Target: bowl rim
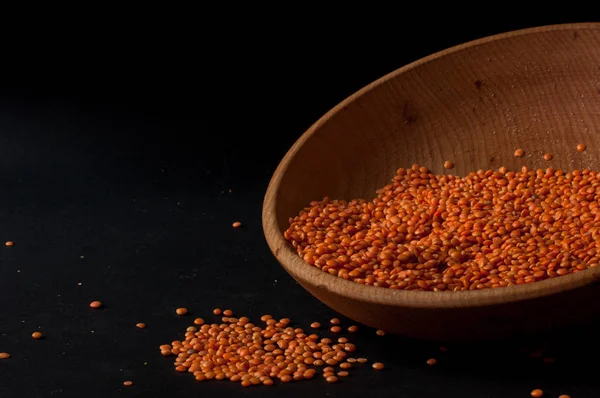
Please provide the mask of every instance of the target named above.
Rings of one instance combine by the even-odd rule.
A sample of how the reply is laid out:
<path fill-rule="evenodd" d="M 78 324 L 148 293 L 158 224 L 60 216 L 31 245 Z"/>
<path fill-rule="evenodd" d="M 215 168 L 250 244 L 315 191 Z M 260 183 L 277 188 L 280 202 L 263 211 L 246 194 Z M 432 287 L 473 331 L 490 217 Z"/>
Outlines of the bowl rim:
<path fill-rule="evenodd" d="M 553 31 L 570 30 L 600 30 L 600 22 L 581 22 L 540 26 L 501 33 L 469 41 L 434 53 L 407 64 L 379 78 L 352 94 L 332 108 L 307 129 L 290 148 L 279 163 L 269 183 L 263 200 L 262 219 L 263 230 L 268 246 L 278 261 L 291 276 L 304 286 L 310 286 L 352 299 L 381 305 L 398 306 L 430 309 L 476 307 L 503 304 L 547 296 L 576 289 L 594 282 L 600 281 L 600 266 L 581 271 L 576 273 L 532 283 L 503 288 L 453 292 L 440 292 L 400 290 L 363 285 L 331 275 L 310 265 L 300 258 L 285 239 L 279 229 L 276 217 L 277 197 L 282 179 L 292 160 L 300 149 L 319 129 L 328 120 L 359 97 L 401 74 L 439 58 L 484 44 L 509 38 Z"/>

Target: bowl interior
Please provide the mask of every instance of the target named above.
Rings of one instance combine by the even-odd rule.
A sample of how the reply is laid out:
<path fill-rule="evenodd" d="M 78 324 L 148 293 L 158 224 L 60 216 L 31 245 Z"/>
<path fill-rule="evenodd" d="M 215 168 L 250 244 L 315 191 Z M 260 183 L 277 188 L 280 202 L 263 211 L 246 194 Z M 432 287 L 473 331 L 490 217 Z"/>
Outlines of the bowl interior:
<path fill-rule="evenodd" d="M 328 197 L 340 199 L 373 198 L 376 189 L 388 184 L 398 167 L 409 167 L 415 162 L 437 173 L 452 173 L 460 175 L 479 169 L 496 169 L 502 165 L 514 170 L 522 167 L 575 169 L 600 167 L 598 132 L 600 125 L 600 24 L 576 24 L 537 28 L 509 33 L 468 43 L 430 56 L 400 69 L 371 84 L 336 107 L 309 129 L 291 149 L 282 162 L 271 184 L 276 223 L 281 233 L 288 227 L 288 218 L 295 215 L 312 200 Z M 454 161 L 455 168 L 449 171 L 443 168 L 444 160 Z M 516 148 L 525 149 L 525 156 L 517 158 L 513 155 Z M 575 147 L 581 142 L 588 146 L 586 151 L 578 152 Z M 543 159 L 545 152 L 553 155 L 551 162 Z"/>

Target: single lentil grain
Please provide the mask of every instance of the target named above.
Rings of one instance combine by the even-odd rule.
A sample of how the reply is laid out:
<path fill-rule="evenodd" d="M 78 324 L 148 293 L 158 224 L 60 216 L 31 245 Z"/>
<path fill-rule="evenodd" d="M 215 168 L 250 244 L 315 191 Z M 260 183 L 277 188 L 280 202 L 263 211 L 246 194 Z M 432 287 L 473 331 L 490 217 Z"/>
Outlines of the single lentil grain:
<path fill-rule="evenodd" d="M 368 359 L 366 358 L 357 358 L 357 362 L 363 364 L 368 362 Z"/>
<path fill-rule="evenodd" d="M 444 166 L 445 169 L 450 169 L 454 168 L 454 163 L 450 161 L 445 161 L 443 166 Z"/>
<path fill-rule="evenodd" d="M 41 332 L 37 331 L 32 333 L 32 338 L 37 339 L 41 339 L 43 336 Z"/>
<path fill-rule="evenodd" d="M 310 327 L 316 329 L 321 327 L 321 324 L 318 322 L 314 322 L 312 323 L 311 323 Z"/>
<path fill-rule="evenodd" d="M 582 152 L 586 150 L 586 148 L 587 148 L 585 144 L 578 144 L 576 148 L 578 152 Z"/>
<path fill-rule="evenodd" d="M 377 330 L 376 333 L 379 336 L 383 336 L 385 335 L 385 331 L 381 330 Z"/>
<path fill-rule="evenodd" d="M 10 247 L 12 247 L 14 244 L 15 243 L 11 241 L 7 241 L 6 243 L 5 241 L 5 246 Z"/>
<path fill-rule="evenodd" d="M 137 322 L 136 327 L 142 329 L 146 327 L 146 324 L 144 323 L 138 323 Z"/>
<path fill-rule="evenodd" d="M 547 153 L 543 155 L 544 160 L 549 161 L 553 158 L 552 154 L 548 153 Z"/>
<path fill-rule="evenodd" d="M 348 369 L 352 367 L 351 363 L 347 362 L 344 362 L 339 365 L 339 367 L 342 369 Z"/>
<path fill-rule="evenodd" d="M 381 370 L 384 369 L 384 364 L 379 362 L 376 362 L 372 364 L 373 369 L 377 370 Z"/>
<path fill-rule="evenodd" d="M 123 384 L 125 386 L 132 386 L 133 384 L 133 382 L 131 381 L 124 381 Z"/>
<path fill-rule="evenodd" d="M 0 360 L 3 359 L 7 359 L 11 357 L 12 356 L 8 353 L 4 352 L 0 352 Z"/>
<path fill-rule="evenodd" d="M 231 317 L 233 315 L 233 311 L 229 309 L 227 309 L 223 311 L 223 315 L 227 317 Z"/>
<path fill-rule="evenodd" d="M 433 358 L 431 358 L 427 360 L 426 363 L 431 366 L 437 364 L 437 359 Z"/>
<path fill-rule="evenodd" d="M 330 321 L 331 324 L 334 325 L 338 325 L 340 324 L 340 320 L 337 318 L 332 318 Z"/>
<path fill-rule="evenodd" d="M 213 310 L 213 314 L 216 315 L 220 315 L 222 314 L 222 310 L 220 308 L 216 308 Z"/>
<path fill-rule="evenodd" d="M 570 395 L 562 394 L 557 398 L 571 398 Z"/>
<path fill-rule="evenodd" d="M 524 150 L 519 148 L 515 150 L 514 155 L 516 157 L 523 157 L 524 155 Z"/>
<path fill-rule="evenodd" d="M 341 331 L 341 327 L 339 326 L 333 326 L 330 328 L 331 332 L 336 333 L 342 332 Z"/>
<path fill-rule="evenodd" d="M 543 396 L 543 390 L 539 389 L 535 389 L 531 391 L 531 396 L 535 398 L 538 398 Z"/>
<path fill-rule="evenodd" d="M 203 318 L 197 318 L 192 322 L 196 325 L 203 325 L 205 322 Z"/>
<path fill-rule="evenodd" d="M 353 326 L 348 327 L 348 332 L 349 332 L 353 333 L 358 331 L 358 327 L 355 325 L 351 325 Z"/>
<path fill-rule="evenodd" d="M 241 222 L 237 221 L 235 222 L 233 222 L 232 225 L 233 228 L 238 228 L 242 226 Z"/>
<path fill-rule="evenodd" d="M 179 315 L 183 315 L 187 314 L 188 310 L 185 308 L 177 308 L 176 310 L 176 314 Z"/>
<path fill-rule="evenodd" d="M 336 376 L 345 377 L 349 375 L 349 372 L 347 371 L 339 371 Z"/>
<path fill-rule="evenodd" d="M 91 302 L 89 306 L 94 309 L 97 309 L 101 307 L 102 305 L 103 304 L 99 301 L 94 301 L 92 302 Z"/>

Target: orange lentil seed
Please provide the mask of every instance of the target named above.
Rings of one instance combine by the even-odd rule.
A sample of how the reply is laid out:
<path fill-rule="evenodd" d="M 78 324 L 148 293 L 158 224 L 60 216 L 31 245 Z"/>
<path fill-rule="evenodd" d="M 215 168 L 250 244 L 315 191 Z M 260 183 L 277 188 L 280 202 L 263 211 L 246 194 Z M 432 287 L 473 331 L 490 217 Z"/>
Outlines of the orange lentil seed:
<path fill-rule="evenodd" d="M 515 150 L 514 155 L 516 157 L 523 157 L 525 152 L 524 151 L 524 150 L 519 148 Z"/>
<path fill-rule="evenodd" d="M 175 312 L 176 312 L 177 315 L 184 315 L 188 313 L 188 310 L 185 308 L 177 308 Z"/>
<path fill-rule="evenodd" d="M 349 372 L 347 371 L 339 371 L 336 376 L 345 377 L 349 375 Z"/>
<path fill-rule="evenodd" d="M 538 398 L 543 396 L 543 390 L 539 389 L 535 389 L 531 391 L 531 396 L 535 398 Z"/>
<path fill-rule="evenodd" d="M 377 330 L 376 333 L 379 336 L 383 336 L 385 335 L 385 331 L 381 330 Z"/>
<path fill-rule="evenodd" d="M 43 336 L 41 332 L 37 331 L 32 333 L 32 338 L 37 339 L 41 339 Z"/>
<path fill-rule="evenodd" d="M 338 382 L 339 378 L 333 375 L 326 377 L 326 381 L 329 383 L 334 383 Z"/>
<path fill-rule="evenodd" d="M 384 364 L 379 362 L 376 362 L 372 364 L 373 369 L 377 370 L 381 370 L 384 369 Z"/>
<path fill-rule="evenodd" d="M 229 309 L 225 309 L 227 310 L 224 310 L 222 314 L 227 317 L 231 317 L 233 315 L 233 311 Z"/>
<path fill-rule="evenodd" d="M 432 365 L 434 365 L 438 363 L 437 359 L 433 358 L 431 358 L 427 360 L 426 363 L 431 366 Z"/>
<path fill-rule="evenodd" d="M 192 322 L 196 325 L 203 325 L 205 322 L 203 318 L 197 318 Z"/>
<path fill-rule="evenodd" d="M 5 246 L 10 247 L 12 247 L 14 244 L 14 242 L 10 241 L 6 241 L 5 244 Z"/>
<path fill-rule="evenodd" d="M 234 228 L 238 228 L 242 226 L 241 222 L 237 221 L 236 221 L 232 223 L 232 227 Z"/>
<path fill-rule="evenodd" d="M 358 327 L 359 326 L 353 325 L 349 327 L 348 328 L 348 332 L 349 332 L 353 333 L 358 331 Z"/>
<path fill-rule="evenodd" d="M 331 324 L 334 325 L 338 325 L 340 324 L 340 320 L 337 318 L 332 318 L 330 321 Z"/>
<path fill-rule="evenodd" d="M 558 398 L 571 398 L 570 395 L 565 394 L 561 394 Z"/>
<path fill-rule="evenodd" d="M 314 322 L 312 323 L 311 323 L 310 327 L 316 329 L 321 327 L 321 324 L 318 322 Z"/>
<path fill-rule="evenodd" d="M 552 154 L 548 153 L 547 153 L 543 155 L 544 160 L 549 161 L 553 158 Z"/>
<path fill-rule="evenodd" d="M 142 329 L 146 327 L 146 324 L 144 323 L 138 323 L 137 322 L 136 327 Z"/>
<path fill-rule="evenodd" d="M 125 386 L 132 386 L 133 384 L 133 382 L 131 381 L 124 381 L 123 384 Z"/>
<path fill-rule="evenodd" d="M 336 333 L 342 332 L 340 331 L 342 330 L 340 326 L 333 326 L 330 328 L 331 332 Z"/>
<path fill-rule="evenodd" d="M 587 148 L 585 144 L 578 144 L 576 148 L 578 152 L 582 152 L 586 150 L 586 148 Z"/>
<path fill-rule="evenodd" d="M 363 364 L 368 362 L 368 359 L 366 358 L 357 358 L 357 362 Z"/>
<path fill-rule="evenodd" d="M 444 166 L 445 169 L 450 169 L 454 168 L 454 163 L 450 161 L 445 161 L 443 166 Z"/>
<path fill-rule="evenodd" d="M 99 301 L 94 301 L 92 302 L 91 302 L 89 306 L 94 309 L 97 309 L 101 307 L 102 305 L 103 304 Z"/>
<path fill-rule="evenodd" d="M 0 360 L 3 359 L 7 359 L 11 357 L 11 355 L 5 352 L 0 352 Z"/>
<path fill-rule="evenodd" d="M 220 315 L 222 314 L 222 310 L 218 308 L 216 308 L 213 310 L 213 314 L 216 315 Z"/>

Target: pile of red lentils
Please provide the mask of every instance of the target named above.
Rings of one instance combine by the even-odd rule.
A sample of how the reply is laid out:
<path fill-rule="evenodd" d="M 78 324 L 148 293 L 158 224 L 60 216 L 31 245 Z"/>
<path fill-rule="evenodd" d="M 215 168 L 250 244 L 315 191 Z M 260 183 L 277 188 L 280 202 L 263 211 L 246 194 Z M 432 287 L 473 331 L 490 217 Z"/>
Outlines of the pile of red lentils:
<path fill-rule="evenodd" d="M 408 169 L 400 168 L 390 184 L 377 191 L 377 197 L 371 201 L 357 199 L 349 201 L 325 199 L 313 202 L 290 221 L 290 225 L 284 235 L 306 262 L 330 274 L 365 285 L 396 289 L 430 291 L 461 291 L 503 287 L 530 283 L 577 272 L 597 266 L 600 261 L 600 173 L 586 169 L 568 172 L 552 169 L 509 171 L 504 167 L 494 170 L 480 170 L 463 177 L 433 174 L 425 167 L 414 165 Z"/>
<path fill-rule="evenodd" d="M 345 337 L 340 337 L 335 341 L 329 338 L 321 338 L 316 333 L 307 334 L 303 329 L 290 327 L 290 319 L 284 318 L 277 320 L 269 315 L 262 316 L 261 320 L 264 326 L 255 325 L 246 317 L 234 318 L 231 310 L 214 309 L 214 314 L 223 315 L 221 324 L 207 324 L 201 317 L 194 320 L 195 326 L 188 327 L 183 341 L 176 340 L 170 344 L 160 345 L 161 354 L 165 356 L 176 355 L 174 364 L 176 371 L 192 373 L 196 380 L 228 380 L 239 383 L 245 387 L 256 385 L 273 385 L 276 379 L 283 383 L 315 378 L 319 369 L 324 380 L 329 383 L 337 383 L 341 377 L 346 377 L 353 366 L 366 363 L 367 358 L 356 358 L 352 356 L 357 347 Z M 336 334 L 342 331 L 339 319 L 333 318 L 330 330 Z M 385 368 L 382 363 L 376 362 L 371 365 L 376 371 Z M 347 328 L 350 333 L 359 329 L 355 325 Z M 316 330 L 322 326 L 316 322 L 310 325 Z"/>

